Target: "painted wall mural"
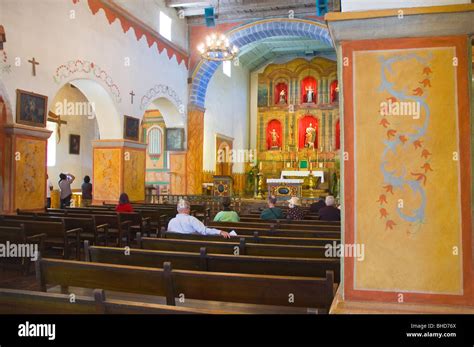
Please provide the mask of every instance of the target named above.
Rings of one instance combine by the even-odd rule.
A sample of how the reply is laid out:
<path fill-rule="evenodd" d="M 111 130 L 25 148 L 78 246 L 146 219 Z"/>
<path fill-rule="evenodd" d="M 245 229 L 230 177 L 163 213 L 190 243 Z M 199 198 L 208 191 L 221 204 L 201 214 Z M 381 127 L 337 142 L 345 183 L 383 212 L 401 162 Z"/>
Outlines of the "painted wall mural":
<path fill-rule="evenodd" d="M 94 175 L 93 173 L 94 183 L 93 188 L 94 190 L 93 195 L 94 201 L 113 201 L 117 200 L 121 192 L 120 189 L 121 156 L 121 149 L 115 148 L 94 148 Z"/>
<path fill-rule="evenodd" d="M 41 209 L 45 207 L 46 189 L 45 185 L 46 179 L 46 141 L 25 137 L 16 136 L 15 141 L 15 151 L 16 155 L 15 159 L 15 183 L 14 208 L 27 209 L 25 210 Z"/>
<path fill-rule="evenodd" d="M 128 158 L 126 154 L 128 151 L 129 155 L 128 160 L 124 159 L 124 187 L 123 191 L 127 193 L 131 201 L 144 201 L 145 199 L 145 154 L 145 150 L 132 150 L 128 148 L 124 148 L 125 153 L 124 158 Z"/>
<path fill-rule="evenodd" d="M 343 45 L 344 56 L 352 57 L 351 67 L 344 71 L 345 99 L 349 99 L 345 124 L 346 151 L 350 159 L 346 162 L 345 193 L 345 224 L 346 242 L 363 245 L 365 249 L 364 261 L 345 258 L 345 268 L 348 272 L 345 291 L 348 297 L 372 300 L 377 297 L 396 301 L 398 293 L 408 293 L 404 301 L 436 300 L 432 295 L 460 296 L 466 295 L 470 284 L 469 269 L 470 249 L 462 247 L 471 232 L 470 209 L 469 158 L 469 142 L 463 146 L 463 136 L 469 141 L 469 115 L 466 107 L 467 83 L 463 84 L 463 74 L 467 75 L 467 69 L 460 58 L 468 53 L 463 38 L 445 39 L 406 39 L 377 42 L 356 42 Z"/>

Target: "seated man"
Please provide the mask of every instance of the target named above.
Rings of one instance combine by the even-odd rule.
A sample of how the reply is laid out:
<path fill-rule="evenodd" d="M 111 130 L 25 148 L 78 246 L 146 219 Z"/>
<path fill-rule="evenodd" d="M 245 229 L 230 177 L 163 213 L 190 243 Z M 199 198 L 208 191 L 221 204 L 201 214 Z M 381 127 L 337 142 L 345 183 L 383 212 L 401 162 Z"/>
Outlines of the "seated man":
<path fill-rule="evenodd" d="M 335 200 L 333 196 L 327 196 L 325 201 L 326 205 L 326 207 L 321 208 L 319 211 L 320 220 L 327 221 L 340 221 L 340 210 L 336 207 L 334 206 L 335 202 Z"/>
<path fill-rule="evenodd" d="M 275 207 L 276 201 L 277 203 L 277 198 L 273 196 L 269 196 L 267 203 L 268 203 L 268 208 L 261 212 L 260 218 L 264 220 L 268 220 L 283 219 L 284 217 L 282 210 L 279 208 Z"/>
<path fill-rule="evenodd" d="M 230 238 L 230 236 L 227 232 L 211 228 L 207 228 L 204 224 L 195 217 L 190 215 L 190 206 L 189 202 L 181 198 L 177 205 L 177 209 L 178 213 L 175 218 L 171 219 L 168 225 L 168 231 L 180 233 L 189 234 L 197 233 L 203 235 L 220 235 L 226 238 Z"/>
<path fill-rule="evenodd" d="M 322 196 L 320 196 L 317 202 L 311 203 L 309 211 L 312 213 L 318 213 L 321 208 L 326 207 L 325 200 L 326 199 Z"/>

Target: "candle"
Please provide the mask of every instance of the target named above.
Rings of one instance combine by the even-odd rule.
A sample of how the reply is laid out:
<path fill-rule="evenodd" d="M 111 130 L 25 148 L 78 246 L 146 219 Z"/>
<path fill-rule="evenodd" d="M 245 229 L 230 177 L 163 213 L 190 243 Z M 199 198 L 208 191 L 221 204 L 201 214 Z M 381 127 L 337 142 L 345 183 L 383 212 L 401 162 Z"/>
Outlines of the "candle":
<path fill-rule="evenodd" d="M 262 170 L 262 166 L 263 162 L 260 162 L 259 165 L 259 170 L 261 171 Z"/>

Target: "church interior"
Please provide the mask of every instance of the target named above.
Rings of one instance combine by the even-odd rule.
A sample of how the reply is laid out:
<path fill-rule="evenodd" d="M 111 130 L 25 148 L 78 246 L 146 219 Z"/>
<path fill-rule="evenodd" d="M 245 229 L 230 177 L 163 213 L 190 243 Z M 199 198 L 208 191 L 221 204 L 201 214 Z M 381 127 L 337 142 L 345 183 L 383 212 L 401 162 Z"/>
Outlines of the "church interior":
<path fill-rule="evenodd" d="M 181 314 L 474 314 L 473 142 L 474 136 L 474 1 L 468 0 L 253 0 L 0 0 L 0 314 L 30 313 Z"/>

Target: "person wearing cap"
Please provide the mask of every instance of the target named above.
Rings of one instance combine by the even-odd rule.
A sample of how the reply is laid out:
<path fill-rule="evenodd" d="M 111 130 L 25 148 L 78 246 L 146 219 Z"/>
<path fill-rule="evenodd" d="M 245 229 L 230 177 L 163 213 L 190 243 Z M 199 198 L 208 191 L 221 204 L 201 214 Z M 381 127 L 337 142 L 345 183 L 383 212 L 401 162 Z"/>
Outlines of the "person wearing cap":
<path fill-rule="evenodd" d="M 274 196 L 269 196 L 267 203 L 268 203 L 268 208 L 262 211 L 260 218 L 264 220 L 270 220 L 283 219 L 284 217 L 283 213 L 281 209 L 277 207 L 274 206 L 277 202 L 277 198 Z"/>
<path fill-rule="evenodd" d="M 335 200 L 333 196 L 327 196 L 325 201 L 326 205 L 326 207 L 321 208 L 319 211 L 320 220 L 329 221 L 340 221 L 340 211 L 337 207 L 333 206 L 335 205 Z"/>
<path fill-rule="evenodd" d="M 228 197 L 224 197 L 222 203 L 223 207 L 223 211 L 218 212 L 214 218 L 214 222 L 239 222 L 240 220 L 239 216 L 236 212 L 232 210 L 230 206 L 231 204 L 231 199 Z"/>
<path fill-rule="evenodd" d="M 289 208 L 287 214 L 287 219 L 292 220 L 300 220 L 304 219 L 304 212 L 302 208 L 301 207 L 300 199 L 299 198 L 294 196 L 289 201 Z"/>
<path fill-rule="evenodd" d="M 171 219 L 168 225 L 168 231 L 173 232 L 187 234 L 193 234 L 197 233 L 203 235 L 220 235 L 225 238 L 230 238 L 230 234 L 224 231 L 207 227 L 200 221 L 195 217 L 190 215 L 190 206 L 189 202 L 181 198 L 177 205 L 177 209 L 178 213 L 175 218 Z"/>

